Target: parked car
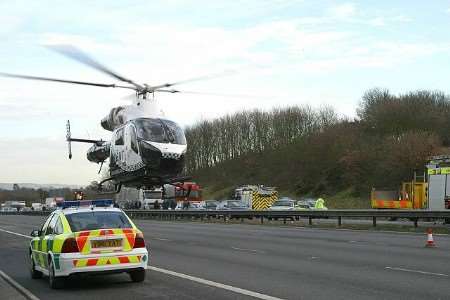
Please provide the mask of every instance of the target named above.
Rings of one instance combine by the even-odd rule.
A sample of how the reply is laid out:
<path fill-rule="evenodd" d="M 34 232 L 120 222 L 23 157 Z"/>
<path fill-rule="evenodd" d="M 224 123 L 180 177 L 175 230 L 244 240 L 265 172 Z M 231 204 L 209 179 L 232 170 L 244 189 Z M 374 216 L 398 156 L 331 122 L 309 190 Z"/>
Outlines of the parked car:
<path fill-rule="evenodd" d="M 201 203 L 195 202 L 184 202 L 180 201 L 179 203 L 178 201 L 176 208 L 175 206 L 175 210 L 203 210 L 205 209 L 203 205 Z"/>
<path fill-rule="evenodd" d="M 314 207 L 310 202 L 300 200 L 300 201 L 297 202 L 295 206 L 295 210 L 308 210 Z"/>
<path fill-rule="evenodd" d="M 244 203 L 238 200 L 224 200 L 217 205 L 216 209 L 219 210 L 247 210 L 249 209 L 247 205 Z"/>
<path fill-rule="evenodd" d="M 294 210 L 295 206 L 295 201 L 291 199 L 289 199 L 283 198 L 285 199 L 278 200 L 273 203 L 268 209 L 269 210 Z"/>
<path fill-rule="evenodd" d="M 205 206 L 204 206 L 206 210 L 216 210 L 218 205 L 219 205 L 219 202 L 215 200 L 205 200 Z"/>
<path fill-rule="evenodd" d="M 13 207 L 3 207 L 2 210 L 4 212 L 16 212 L 18 211 L 17 208 Z"/>
<path fill-rule="evenodd" d="M 205 210 L 205 208 L 201 203 L 195 202 L 190 202 L 189 208 L 187 209 L 194 210 Z"/>
<path fill-rule="evenodd" d="M 22 207 L 21 209 L 20 207 L 20 212 L 28 212 L 32 211 L 32 208 L 30 207 Z"/>

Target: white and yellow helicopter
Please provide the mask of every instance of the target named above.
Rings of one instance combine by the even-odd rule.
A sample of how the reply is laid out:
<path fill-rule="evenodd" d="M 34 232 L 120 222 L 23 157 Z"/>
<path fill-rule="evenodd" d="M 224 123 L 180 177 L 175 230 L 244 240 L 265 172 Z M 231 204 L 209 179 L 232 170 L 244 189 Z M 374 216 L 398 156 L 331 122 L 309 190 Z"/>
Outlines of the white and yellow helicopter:
<path fill-rule="evenodd" d="M 169 88 L 177 84 L 217 77 L 216 75 L 199 77 L 183 81 L 152 86 L 147 84 L 139 84 L 112 71 L 73 46 L 60 45 L 48 47 L 57 52 L 102 72 L 126 84 L 127 85 L 97 83 L 5 73 L 0 73 L 0 76 L 32 80 L 37 80 L 112 88 L 134 89 L 136 96 L 132 104 L 112 108 L 108 115 L 102 119 L 101 125 L 104 129 L 112 132 L 111 141 L 71 138 L 70 124 L 67 120 L 67 140 L 69 148 L 69 158 L 72 158 L 71 142 L 93 143 L 87 152 L 87 159 L 92 162 L 103 164 L 109 157 L 109 177 L 99 183 L 100 188 L 103 183 L 110 181 L 115 185 L 115 192 L 119 192 L 122 186 L 148 189 L 166 184 L 172 184 L 181 182 L 191 179 L 186 176 L 181 176 L 184 167 L 184 163 L 187 146 L 185 135 L 181 127 L 174 122 L 164 117 L 154 98 L 154 92 L 177 93 L 181 91 Z"/>

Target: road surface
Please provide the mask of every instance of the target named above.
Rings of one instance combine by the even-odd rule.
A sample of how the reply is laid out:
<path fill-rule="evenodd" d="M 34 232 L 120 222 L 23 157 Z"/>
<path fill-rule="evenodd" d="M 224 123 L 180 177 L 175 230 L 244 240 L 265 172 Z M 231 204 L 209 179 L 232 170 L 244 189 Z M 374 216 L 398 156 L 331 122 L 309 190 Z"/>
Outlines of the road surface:
<path fill-rule="evenodd" d="M 150 249 L 150 265 L 157 268 L 148 271 L 146 281 L 141 284 L 132 283 L 126 274 L 93 277 L 71 280 L 65 290 L 51 290 L 45 279 L 33 280 L 29 277 L 26 260 L 28 238 L 10 233 L 6 231 L 27 235 L 44 221 L 44 217 L 26 216 L 0 216 L 0 269 L 41 299 L 170 299 L 255 299 L 246 292 L 255 292 L 260 299 L 282 298 L 289 299 L 450 299 L 450 235 L 434 235 L 438 247 L 433 249 L 425 248 L 426 236 L 422 234 L 395 233 L 252 225 L 230 224 L 217 224 L 140 220 L 135 222 L 143 232 Z"/>

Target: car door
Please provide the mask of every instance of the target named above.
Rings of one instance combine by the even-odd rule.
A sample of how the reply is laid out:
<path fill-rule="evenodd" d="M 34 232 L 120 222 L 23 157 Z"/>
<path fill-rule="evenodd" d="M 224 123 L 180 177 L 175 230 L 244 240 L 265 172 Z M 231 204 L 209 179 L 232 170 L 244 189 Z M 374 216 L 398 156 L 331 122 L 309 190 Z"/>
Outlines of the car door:
<path fill-rule="evenodd" d="M 47 257 L 47 254 L 53 250 L 53 242 L 56 232 L 56 224 L 59 219 L 59 214 L 55 212 L 54 216 L 49 223 L 47 227 L 46 233 L 42 242 L 42 252 L 45 252 L 45 256 Z"/>
<path fill-rule="evenodd" d="M 53 212 L 47 219 L 44 223 L 40 231 L 40 236 L 35 239 L 34 239 L 32 247 L 33 255 L 34 260 L 36 265 L 41 267 L 42 268 L 47 268 L 47 254 L 46 250 L 47 248 L 46 239 L 46 234 L 50 224 L 57 214 L 57 213 Z"/>

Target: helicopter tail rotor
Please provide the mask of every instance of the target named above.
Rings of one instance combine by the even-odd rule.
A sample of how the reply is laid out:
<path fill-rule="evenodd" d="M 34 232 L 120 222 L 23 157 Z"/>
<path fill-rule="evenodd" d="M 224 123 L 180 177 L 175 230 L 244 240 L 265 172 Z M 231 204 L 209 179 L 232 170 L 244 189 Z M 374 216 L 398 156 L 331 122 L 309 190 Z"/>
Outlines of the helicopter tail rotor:
<path fill-rule="evenodd" d="M 69 157 L 70 160 L 72 157 L 71 141 L 71 137 L 70 122 L 71 121 L 67 120 L 66 129 L 67 130 L 66 139 L 68 143 L 68 147 Z"/>

